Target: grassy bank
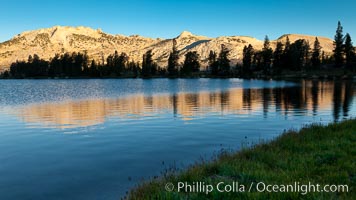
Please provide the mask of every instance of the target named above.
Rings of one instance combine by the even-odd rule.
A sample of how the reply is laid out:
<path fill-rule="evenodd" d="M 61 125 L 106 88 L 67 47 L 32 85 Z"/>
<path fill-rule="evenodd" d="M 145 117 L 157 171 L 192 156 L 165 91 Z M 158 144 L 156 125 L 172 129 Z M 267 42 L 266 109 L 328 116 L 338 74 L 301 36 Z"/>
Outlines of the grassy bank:
<path fill-rule="evenodd" d="M 223 153 L 217 159 L 210 162 L 197 164 L 184 171 L 172 174 L 168 173 L 159 178 L 141 184 L 137 187 L 129 192 L 129 199 L 356 199 L 356 193 L 355 189 L 356 181 L 356 120 L 349 120 L 340 123 L 332 124 L 327 126 L 313 125 L 304 128 L 298 132 L 292 131 L 283 134 L 271 142 L 265 144 L 261 144 L 249 149 L 242 150 L 236 153 Z M 301 185 L 310 183 L 324 185 L 348 185 L 348 192 L 313 192 L 305 194 L 302 192 L 257 192 L 256 184 L 260 182 L 271 184 L 284 185 L 296 182 Z M 196 181 L 202 182 L 206 185 L 213 185 L 214 190 L 208 194 L 204 192 L 196 193 L 187 193 L 182 191 L 178 192 L 178 182 L 186 182 L 192 186 Z M 224 182 L 224 184 L 229 184 L 233 182 L 238 182 L 240 189 L 242 185 L 246 186 L 245 192 L 220 192 L 214 187 L 220 182 Z M 169 188 L 175 187 L 172 192 L 166 191 L 165 187 L 167 183 L 172 183 Z M 247 192 L 252 183 L 251 192 Z M 260 189 L 263 189 L 262 184 Z"/>

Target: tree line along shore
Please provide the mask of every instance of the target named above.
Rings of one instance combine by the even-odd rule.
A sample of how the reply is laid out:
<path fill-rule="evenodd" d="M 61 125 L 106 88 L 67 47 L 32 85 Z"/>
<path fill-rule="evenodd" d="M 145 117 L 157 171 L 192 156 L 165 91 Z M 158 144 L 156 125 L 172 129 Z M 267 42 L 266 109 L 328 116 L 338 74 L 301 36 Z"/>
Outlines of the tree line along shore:
<path fill-rule="evenodd" d="M 255 50 L 251 44 L 245 46 L 243 50 L 243 56 L 242 61 L 235 66 L 230 66 L 229 53 L 231 52 L 222 43 L 220 52 L 210 51 L 208 59 L 208 66 L 202 67 L 200 60 L 200 56 L 196 51 L 192 51 L 185 54 L 184 62 L 179 64 L 179 53 L 175 40 L 173 40 L 173 47 L 169 56 L 167 66 L 163 67 L 159 66 L 154 62 L 152 50 L 149 50 L 143 55 L 142 62 L 137 62 L 131 61 L 128 55 L 124 52 L 120 53 L 116 51 L 100 62 L 94 60 L 90 60 L 86 53 L 76 52 L 60 54 L 56 54 L 49 61 L 41 59 L 38 55 L 34 54 L 29 56 L 27 61 L 17 61 L 11 64 L 10 69 L 1 73 L 0 78 L 110 78 L 138 78 L 169 77 L 173 78 L 182 77 L 239 77 L 244 78 L 255 77 L 259 78 L 268 77 L 301 77 L 305 76 L 314 77 L 332 77 L 336 76 L 345 77 L 353 77 L 356 73 L 356 56 L 352 41 L 350 34 L 343 35 L 343 28 L 339 21 L 334 39 L 334 50 L 332 55 L 327 55 L 323 52 L 317 36 L 312 46 L 305 39 L 300 39 L 290 43 L 288 36 L 285 43 L 277 42 L 275 50 L 271 48 L 269 37 L 266 36 L 262 50 Z"/>

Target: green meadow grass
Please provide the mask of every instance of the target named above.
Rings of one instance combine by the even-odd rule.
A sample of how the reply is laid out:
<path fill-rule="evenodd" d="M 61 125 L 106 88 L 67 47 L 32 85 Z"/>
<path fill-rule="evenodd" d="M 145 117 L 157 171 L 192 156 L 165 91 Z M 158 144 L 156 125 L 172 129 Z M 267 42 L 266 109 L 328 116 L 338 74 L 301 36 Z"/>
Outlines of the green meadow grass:
<path fill-rule="evenodd" d="M 356 184 L 356 119 L 337 123 L 330 124 L 326 126 L 318 125 L 311 125 L 304 128 L 299 131 L 290 131 L 283 134 L 271 142 L 260 144 L 248 149 L 244 149 L 238 152 L 233 153 L 229 152 L 221 153 L 218 158 L 208 162 L 204 162 L 194 165 L 183 171 L 162 173 L 162 176 L 142 183 L 128 193 L 127 199 L 133 199 L 203 199 L 259 199 L 263 200 L 268 199 L 356 199 L 355 182 Z M 184 182 L 193 183 L 198 181 L 203 182 L 207 185 L 210 184 L 215 185 L 220 182 L 230 183 L 237 182 L 242 185 L 246 185 L 246 191 L 252 183 L 262 182 L 269 184 L 285 185 L 297 182 L 301 184 L 308 184 L 309 182 L 323 186 L 327 184 L 344 185 L 348 185 L 348 192 L 314 192 L 303 194 L 300 192 L 258 192 L 255 187 L 249 192 L 238 192 L 222 193 L 215 190 L 209 194 L 203 193 L 186 193 L 181 191 L 177 192 L 177 182 Z M 175 187 L 174 191 L 170 192 L 165 190 L 165 185 L 172 182 Z"/>

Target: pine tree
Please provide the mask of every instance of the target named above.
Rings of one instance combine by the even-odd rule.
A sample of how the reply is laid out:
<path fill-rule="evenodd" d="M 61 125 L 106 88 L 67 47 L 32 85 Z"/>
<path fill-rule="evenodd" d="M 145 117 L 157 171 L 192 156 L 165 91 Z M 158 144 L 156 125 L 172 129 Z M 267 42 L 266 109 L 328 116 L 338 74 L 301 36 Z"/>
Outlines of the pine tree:
<path fill-rule="evenodd" d="M 274 72 L 278 74 L 282 71 L 282 67 L 284 66 L 282 66 L 283 60 L 282 62 L 283 56 L 283 43 L 281 42 L 277 42 L 276 48 L 274 53 L 273 56 L 273 66 Z"/>
<path fill-rule="evenodd" d="M 63 73 L 63 67 L 61 59 L 61 56 L 59 54 L 55 54 L 55 56 L 51 59 L 50 63 L 49 72 L 50 76 L 54 76 L 53 77 L 57 76 L 61 76 Z"/>
<path fill-rule="evenodd" d="M 221 75 L 226 76 L 230 74 L 230 60 L 228 58 L 230 51 L 223 43 L 221 46 L 221 50 L 219 54 L 219 56 L 217 60 L 218 66 L 218 70 Z"/>
<path fill-rule="evenodd" d="M 33 62 L 33 58 L 32 55 L 29 55 L 28 59 L 28 63 L 32 63 Z"/>
<path fill-rule="evenodd" d="M 178 69 L 179 53 L 176 46 L 177 46 L 177 43 L 175 39 L 173 41 L 173 46 L 172 51 L 169 56 L 168 61 L 168 72 L 170 76 L 176 76 L 178 73 Z"/>
<path fill-rule="evenodd" d="M 128 65 L 129 60 L 129 56 L 126 53 L 122 52 L 118 58 L 117 64 L 117 68 L 118 72 L 117 70 L 118 75 L 121 75 L 124 70 L 126 70 L 126 68 Z"/>
<path fill-rule="evenodd" d="M 83 67 L 83 71 L 82 69 L 84 75 L 88 75 L 89 73 L 89 56 L 87 55 L 87 51 L 84 51 L 83 60 L 83 64 L 82 62 Z"/>
<path fill-rule="evenodd" d="M 341 67 L 343 63 L 343 45 L 344 41 L 343 32 L 343 26 L 342 28 L 341 23 L 339 20 L 338 25 L 334 39 L 334 52 L 335 66 L 337 67 Z"/>
<path fill-rule="evenodd" d="M 60 59 L 61 60 L 61 64 L 63 68 L 63 73 L 65 76 L 69 76 L 71 75 L 71 71 L 72 63 L 73 63 L 72 58 L 69 53 L 66 53 L 62 55 Z"/>
<path fill-rule="evenodd" d="M 254 51 L 253 47 L 250 43 L 249 45 L 244 47 L 243 52 L 243 63 L 242 72 L 243 74 L 247 74 L 251 72 L 252 59 Z"/>
<path fill-rule="evenodd" d="M 308 62 L 309 49 L 309 45 L 306 40 L 302 39 L 298 39 L 300 40 L 296 40 L 293 44 L 291 44 L 289 52 L 290 56 L 290 60 L 287 61 L 290 63 L 292 71 L 293 70 L 302 70 L 304 66 L 305 67 Z"/>
<path fill-rule="evenodd" d="M 352 42 L 351 36 L 347 33 L 345 37 L 345 41 L 344 50 L 346 58 L 346 63 L 347 67 L 350 67 L 355 58 L 355 52 Z"/>
<path fill-rule="evenodd" d="M 219 74 L 218 73 L 219 68 L 218 70 L 217 56 L 216 52 L 211 50 L 209 54 L 208 61 L 209 68 L 211 72 L 211 74 L 215 76 Z"/>
<path fill-rule="evenodd" d="M 286 40 L 285 47 L 283 52 L 282 61 L 282 66 L 288 69 L 291 69 L 292 67 L 291 59 L 291 55 L 290 48 L 291 44 L 288 36 L 287 35 Z"/>
<path fill-rule="evenodd" d="M 148 50 L 144 55 L 143 57 L 142 70 L 142 75 L 145 77 L 149 77 L 155 74 L 157 69 L 155 68 L 157 67 L 155 63 L 153 61 L 153 55 L 152 50 Z"/>
<path fill-rule="evenodd" d="M 94 59 L 93 59 L 90 66 L 89 71 L 89 75 L 92 77 L 99 77 L 99 73 L 97 64 Z"/>
<path fill-rule="evenodd" d="M 84 59 L 84 55 L 82 53 L 78 52 L 79 53 L 74 52 L 72 55 L 74 61 L 72 71 L 72 75 L 75 76 L 80 76 L 82 74 Z"/>
<path fill-rule="evenodd" d="M 315 69 L 319 67 L 320 67 L 321 61 L 320 56 L 321 48 L 320 43 L 317 37 L 315 39 L 314 46 L 311 59 L 311 63 L 313 68 Z"/>
<path fill-rule="evenodd" d="M 264 73 L 267 73 L 269 71 L 271 63 L 271 60 L 273 55 L 273 51 L 271 47 L 270 46 L 270 42 L 268 36 L 266 36 L 264 42 L 264 46 L 262 50 L 262 59 L 263 57 L 262 63 L 264 71 Z"/>
<path fill-rule="evenodd" d="M 199 72 L 200 68 L 199 58 L 199 54 L 195 51 L 191 52 L 188 52 L 185 56 L 185 60 L 182 69 L 182 74 L 186 75 L 190 75 L 193 72 Z"/>
<path fill-rule="evenodd" d="M 112 60 L 113 64 L 112 62 L 112 65 L 110 69 L 111 73 L 112 73 L 119 76 L 121 72 L 119 60 L 119 54 L 117 50 L 115 50 Z"/>
<path fill-rule="evenodd" d="M 108 70 L 109 74 L 113 72 L 114 70 L 114 65 L 115 67 L 114 61 L 114 57 L 117 52 L 117 50 L 114 55 L 114 56 L 110 54 L 110 56 L 109 54 L 106 60 L 106 69 Z"/>

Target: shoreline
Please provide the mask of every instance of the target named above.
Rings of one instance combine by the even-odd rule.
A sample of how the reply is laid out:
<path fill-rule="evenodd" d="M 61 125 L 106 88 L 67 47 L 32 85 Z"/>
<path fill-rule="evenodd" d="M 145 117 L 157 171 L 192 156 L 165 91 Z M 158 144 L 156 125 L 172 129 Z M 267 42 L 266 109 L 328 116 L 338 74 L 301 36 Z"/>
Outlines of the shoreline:
<path fill-rule="evenodd" d="M 179 78 L 186 79 L 209 78 L 214 79 L 226 79 L 230 78 L 251 79 L 265 79 L 267 80 L 272 79 L 276 80 L 299 79 L 304 79 L 327 80 L 356 80 L 356 72 L 350 71 L 346 71 L 342 69 L 335 69 L 333 70 L 325 70 L 303 71 L 286 71 L 279 74 L 266 75 L 258 73 L 253 74 L 249 75 L 240 75 L 234 74 L 227 76 L 215 76 L 210 74 L 206 72 L 198 73 L 191 75 L 170 76 L 168 75 L 155 75 L 146 77 L 144 76 L 122 75 L 123 76 L 104 76 L 100 77 L 84 76 L 49 76 L 27 77 L 5 77 L 0 75 L 0 80 L 4 80 L 8 79 L 12 80 L 29 79 L 27 80 L 46 79 L 58 79 L 62 80 L 69 79 L 154 79 L 158 78 L 181 79 Z"/>
<path fill-rule="evenodd" d="M 214 160 L 193 165 L 182 171 L 169 171 L 164 173 L 159 177 L 140 183 L 134 188 L 128 192 L 128 199 L 237 199 L 298 199 L 302 198 L 313 199 L 355 199 L 356 169 L 356 156 L 355 152 L 356 140 L 356 118 L 326 125 L 309 125 L 298 131 L 291 131 L 285 132 L 271 141 L 259 144 L 251 148 L 240 150 L 236 152 L 223 152 Z M 308 193 L 298 192 L 260 192 L 255 187 L 250 191 L 235 191 L 247 186 L 262 182 L 268 184 L 288 185 L 297 184 L 301 185 L 305 184 L 336 185 L 347 185 L 348 192 L 343 191 L 331 192 L 312 191 Z M 207 193 L 207 186 L 215 186 L 222 182 L 232 183 L 235 192 L 220 192 L 216 190 Z M 179 184 L 186 184 L 195 190 L 178 190 Z"/>
<path fill-rule="evenodd" d="M 246 79 L 273 80 L 299 80 L 303 79 L 310 80 L 356 80 L 356 75 L 333 76 L 324 75 L 320 76 L 314 75 L 316 76 L 296 76 L 290 75 L 292 76 L 260 76 L 242 77 L 238 76 L 224 77 L 201 76 L 187 77 L 170 77 L 166 76 L 148 77 L 37 77 L 15 78 L 4 78 L 0 77 L 0 80 L 66 80 L 81 79 L 85 80 L 98 79 L 163 79 L 198 79 L 202 78 L 211 79 L 229 79 L 231 78 Z"/>

